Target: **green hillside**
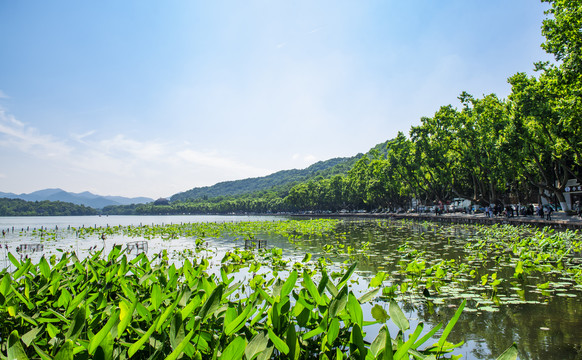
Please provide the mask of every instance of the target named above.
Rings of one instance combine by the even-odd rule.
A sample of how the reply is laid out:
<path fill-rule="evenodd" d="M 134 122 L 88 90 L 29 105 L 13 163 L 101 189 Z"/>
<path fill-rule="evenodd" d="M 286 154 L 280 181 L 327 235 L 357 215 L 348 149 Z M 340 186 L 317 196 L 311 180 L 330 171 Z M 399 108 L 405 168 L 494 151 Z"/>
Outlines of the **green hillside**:
<path fill-rule="evenodd" d="M 181 193 L 176 194 L 171 197 L 172 202 L 193 200 L 203 198 L 212 198 L 222 196 L 234 196 L 254 193 L 261 191 L 270 191 L 283 192 L 291 188 L 293 184 L 306 181 L 319 176 L 326 178 L 338 174 L 345 174 L 362 155 L 361 154 L 348 158 L 336 158 L 318 162 L 305 169 L 298 170 L 298 169 L 280 171 L 267 176 L 240 180 L 222 182 L 211 186 L 195 188 Z"/>
<path fill-rule="evenodd" d="M 78 205 L 71 203 L 59 201 L 50 201 L 46 200 L 42 201 L 27 201 L 19 199 L 14 199 L 0 198 L 0 216 L 54 216 L 87 215 L 94 215 L 98 214 L 97 210 L 83 205 Z"/>

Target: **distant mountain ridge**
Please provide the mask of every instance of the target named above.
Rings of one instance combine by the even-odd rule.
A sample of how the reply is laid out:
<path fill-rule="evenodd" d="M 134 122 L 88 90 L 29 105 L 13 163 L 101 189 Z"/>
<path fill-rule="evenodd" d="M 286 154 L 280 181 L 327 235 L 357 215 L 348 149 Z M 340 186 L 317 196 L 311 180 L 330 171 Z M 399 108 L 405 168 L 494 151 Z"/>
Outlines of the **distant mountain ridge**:
<path fill-rule="evenodd" d="M 79 193 L 71 193 L 58 188 L 54 189 L 45 189 L 26 194 L 17 194 L 0 192 L 0 198 L 19 199 L 27 201 L 42 201 L 46 200 L 51 201 L 59 201 L 72 203 L 78 205 L 83 205 L 97 209 L 101 209 L 106 206 L 115 205 L 120 205 L 141 204 L 154 201 L 153 199 L 145 197 L 140 197 L 130 198 L 118 196 L 103 196 L 93 194 L 87 191 Z"/>
<path fill-rule="evenodd" d="M 320 176 L 324 178 L 330 177 L 339 174 L 346 174 L 360 158 L 365 155 L 360 153 L 352 157 L 336 158 L 324 161 L 320 161 L 304 169 L 283 170 L 263 177 L 251 178 L 231 181 L 221 182 L 211 186 L 201 187 L 194 188 L 190 190 L 175 194 L 170 198 L 171 202 L 195 200 L 206 197 L 211 198 L 221 196 L 232 196 L 248 194 L 261 191 L 288 189 L 293 185 L 299 182 L 308 181 Z M 368 153 L 376 151 L 382 155 L 386 154 L 386 146 L 388 141 L 374 146 Z"/>
<path fill-rule="evenodd" d="M 264 190 L 270 190 L 297 182 L 301 181 L 305 181 L 321 172 L 328 170 L 336 166 L 349 163 L 352 158 L 336 158 L 325 161 L 321 161 L 314 164 L 305 169 L 300 170 L 296 169 L 288 170 L 283 170 L 263 177 L 251 178 L 222 182 L 210 186 L 194 188 L 190 190 L 173 195 L 170 200 L 173 202 L 178 201 L 186 201 L 206 197 L 211 198 L 219 196 L 233 196 L 246 194 Z"/>

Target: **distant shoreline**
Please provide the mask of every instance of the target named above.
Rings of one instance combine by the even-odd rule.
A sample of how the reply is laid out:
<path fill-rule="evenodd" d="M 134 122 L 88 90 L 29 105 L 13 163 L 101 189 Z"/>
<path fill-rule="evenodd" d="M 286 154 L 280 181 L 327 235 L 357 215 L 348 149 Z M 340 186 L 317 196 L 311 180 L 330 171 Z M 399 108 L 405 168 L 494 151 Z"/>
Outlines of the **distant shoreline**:
<path fill-rule="evenodd" d="M 423 214 L 411 213 L 335 213 L 327 214 L 323 213 L 303 214 L 298 213 L 296 214 L 285 214 L 289 216 L 312 217 L 363 218 L 386 219 L 406 219 L 420 221 L 428 221 L 442 223 L 477 224 L 490 225 L 500 224 L 521 225 L 526 225 L 538 227 L 549 227 L 557 229 L 566 229 L 575 230 L 582 229 L 582 220 L 575 215 L 569 216 L 563 213 L 554 213 L 551 220 L 547 220 L 534 216 L 505 217 L 499 216 L 490 218 L 482 214 L 447 213 L 440 215 L 428 213 Z"/>

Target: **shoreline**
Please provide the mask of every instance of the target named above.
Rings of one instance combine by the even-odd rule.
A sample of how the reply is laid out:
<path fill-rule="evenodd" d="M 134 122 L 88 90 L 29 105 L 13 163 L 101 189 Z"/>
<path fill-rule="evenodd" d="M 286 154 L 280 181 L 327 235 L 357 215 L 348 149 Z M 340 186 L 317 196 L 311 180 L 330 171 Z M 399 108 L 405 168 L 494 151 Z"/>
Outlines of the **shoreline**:
<path fill-rule="evenodd" d="M 516 216 L 507 218 L 502 216 L 492 217 L 487 217 L 483 214 L 446 213 L 438 215 L 431 213 L 420 214 L 416 213 L 379 213 L 375 214 L 371 213 L 319 214 L 290 214 L 290 216 L 311 217 L 329 217 L 346 218 L 350 217 L 359 218 L 390 219 L 406 219 L 420 221 L 428 221 L 442 223 L 477 224 L 490 225 L 500 224 L 521 225 L 527 225 L 537 227 L 549 227 L 555 229 L 559 229 L 582 230 L 582 220 L 575 215 L 570 216 L 558 211 L 552 215 L 553 220 L 547 220 L 534 216 Z"/>

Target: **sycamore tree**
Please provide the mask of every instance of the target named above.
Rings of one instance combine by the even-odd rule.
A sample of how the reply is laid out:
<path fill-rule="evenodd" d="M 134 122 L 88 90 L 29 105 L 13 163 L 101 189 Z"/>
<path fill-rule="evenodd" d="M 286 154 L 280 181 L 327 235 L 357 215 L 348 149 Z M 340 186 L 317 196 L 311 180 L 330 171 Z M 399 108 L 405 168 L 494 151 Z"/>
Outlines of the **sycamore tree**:
<path fill-rule="evenodd" d="M 512 125 L 515 131 L 514 141 L 515 147 L 521 150 L 524 175 L 530 183 L 538 187 L 541 195 L 554 194 L 564 209 L 568 210 L 563 193 L 568 179 L 575 178 L 582 184 L 582 155 L 581 151 L 582 145 L 582 2 L 567 0 L 543 0 L 552 6 L 546 13 L 549 17 L 543 21 L 542 32 L 546 40 L 541 46 L 556 58 L 556 64 L 536 63 L 536 70 L 540 75 L 536 77 L 520 73 L 514 75 L 508 80 L 512 87 L 510 98 L 512 105 Z"/>
<path fill-rule="evenodd" d="M 518 181 L 519 169 L 516 165 L 517 157 L 517 151 L 509 142 L 509 137 L 511 132 L 508 105 L 494 94 L 487 95 L 480 99 L 475 98 L 463 91 L 459 98 L 463 106 L 459 119 L 456 123 L 455 135 L 455 145 L 451 148 L 456 151 L 461 160 L 465 176 L 462 184 L 466 187 L 459 186 L 459 192 L 469 190 L 470 194 L 461 196 L 479 202 L 493 203 L 505 197 L 511 185 Z"/>
<path fill-rule="evenodd" d="M 552 6 L 546 13 L 549 17 L 543 21 L 542 32 L 546 39 L 542 46 L 547 52 L 553 55 L 558 63 L 553 65 L 544 64 L 537 67 L 544 70 L 543 74 L 545 85 L 549 87 L 553 95 L 550 99 L 552 108 L 557 113 L 557 123 L 561 128 L 559 134 L 560 138 L 568 148 L 572 155 L 574 164 L 579 169 L 582 164 L 582 2 L 569 0 L 543 0 Z M 582 183 L 580 171 L 572 174 Z"/>

